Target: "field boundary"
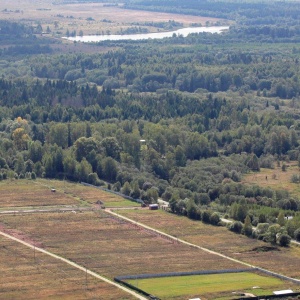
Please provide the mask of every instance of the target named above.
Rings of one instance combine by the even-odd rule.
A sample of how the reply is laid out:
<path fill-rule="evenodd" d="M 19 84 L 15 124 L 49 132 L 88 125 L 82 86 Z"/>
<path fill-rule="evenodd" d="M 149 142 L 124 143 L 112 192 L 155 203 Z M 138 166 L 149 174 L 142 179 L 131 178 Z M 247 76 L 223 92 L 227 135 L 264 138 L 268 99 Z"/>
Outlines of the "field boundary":
<path fill-rule="evenodd" d="M 139 222 L 133 220 L 110 210 L 105 210 L 109 213 L 115 216 L 128 221 L 134 224 L 147 229 L 154 232 L 178 242 L 201 250 L 232 261 L 248 267 L 253 271 L 254 270 L 262 272 L 269 275 L 289 281 L 294 282 L 292 283 L 300 284 L 300 279 L 298 279 L 286 276 L 282 274 L 270 271 L 266 269 L 259 267 L 256 266 L 231 257 L 226 255 L 195 244 L 186 241 L 151 227 Z"/>
<path fill-rule="evenodd" d="M 120 284 L 100 275 L 90 270 L 85 267 L 78 264 L 65 258 L 60 256 L 41 248 L 32 245 L 22 240 L 8 234 L 2 231 L 0 231 L 0 235 L 1 235 L 7 238 L 22 244 L 30 248 L 34 251 L 37 251 L 43 253 L 61 261 L 74 267 L 86 273 L 87 274 L 92 276 L 103 281 L 120 289 L 130 294 L 138 299 L 142 300 L 146 300 L 148 299 L 132 290 Z"/>
<path fill-rule="evenodd" d="M 125 199 L 141 204 L 144 204 L 144 201 L 140 199 L 136 199 L 129 196 L 127 196 L 119 192 L 114 191 L 109 189 L 98 186 L 97 186 L 83 182 L 81 182 L 82 185 L 95 188 L 107 192 L 120 196 Z"/>
<path fill-rule="evenodd" d="M 245 269 L 234 269 L 214 270 L 204 270 L 200 271 L 184 272 L 172 272 L 166 273 L 148 274 L 130 275 L 118 276 L 114 278 L 114 279 L 119 281 L 131 279 L 148 279 L 153 278 L 170 277 L 183 276 L 204 275 L 232 273 L 252 272 L 258 270 L 255 268 L 247 268 Z"/>

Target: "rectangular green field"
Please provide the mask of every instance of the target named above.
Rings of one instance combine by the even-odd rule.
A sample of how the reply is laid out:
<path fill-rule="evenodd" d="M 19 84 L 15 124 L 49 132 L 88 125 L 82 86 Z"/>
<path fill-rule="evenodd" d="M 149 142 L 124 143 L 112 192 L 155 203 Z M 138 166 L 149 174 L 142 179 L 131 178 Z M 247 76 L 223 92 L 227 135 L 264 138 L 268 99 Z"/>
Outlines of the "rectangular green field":
<path fill-rule="evenodd" d="M 265 294 L 269 294 L 273 287 L 277 289 L 281 287 L 283 288 L 287 286 L 287 282 L 284 282 L 276 278 L 264 276 L 254 273 L 244 272 L 246 273 L 237 273 L 217 274 L 203 275 L 181 276 L 156 278 L 131 280 L 126 282 L 162 299 L 185 299 L 194 295 L 193 297 L 199 297 L 202 299 L 204 294 L 206 299 L 216 299 L 216 297 L 230 293 L 234 292 L 243 293 L 249 293 L 249 291 L 255 295 L 256 288 L 259 287 L 258 291 L 265 290 Z"/>

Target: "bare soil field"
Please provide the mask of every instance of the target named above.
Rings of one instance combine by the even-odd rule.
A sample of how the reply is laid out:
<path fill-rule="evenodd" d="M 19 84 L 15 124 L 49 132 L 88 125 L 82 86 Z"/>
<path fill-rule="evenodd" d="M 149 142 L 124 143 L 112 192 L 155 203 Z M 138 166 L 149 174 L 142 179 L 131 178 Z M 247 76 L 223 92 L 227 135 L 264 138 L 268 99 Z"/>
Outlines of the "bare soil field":
<path fill-rule="evenodd" d="M 1 224 L 8 230 L 14 229 L 22 232 L 29 238 L 40 243 L 48 250 L 86 267 L 100 274 L 111 278 L 122 275 L 151 273 L 159 273 L 219 269 L 234 269 L 243 268 L 242 265 L 189 246 L 178 243 L 154 233 L 143 229 L 114 217 L 102 211 L 77 213 L 68 212 L 62 213 L 46 213 L 38 215 L 1 216 Z"/>
<path fill-rule="evenodd" d="M 200 246 L 205 247 L 256 266 L 260 267 L 289 276 L 296 278 L 300 278 L 300 247 L 296 246 L 292 246 L 287 248 L 279 247 L 273 247 L 269 244 L 237 234 L 231 232 L 224 227 L 218 227 L 204 224 L 199 221 L 193 221 L 185 217 L 176 215 L 162 211 L 138 210 L 117 210 L 118 213 L 137 221 L 182 239 Z"/>
<path fill-rule="evenodd" d="M 10 0 L 1 0 L 0 11 L 0 18 L 3 19 L 23 21 L 33 25 L 40 23 L 45 31 L 48 25 L 51 30 L 51 35 L 64 35 L 67 29 L 70 31 L 76 30 L 77 34 L 81 29 L 84 34 L 99 34 L 108 32 L 115 33 L 121 29 L 125 29 L 133 23 L 142 23 L 151 21 L 156 22 L 167 22 L 171 20 L 182 23 L 185 27 L 193 23 L 200 23 L 204 26 L 207 21 L 211 24 L 218 22 L 224 23 L 228 21 L 212 18 L 173 14 L 130 10 L 126 10 L 119 6 L 106 6 L 102 3 L 62 4 L 58 3 L 54 5 L 53 1 L 45 0 L 34 1 L 26 0 L 8 1 Z M 156 28 L 147 27 L 151 31 L 157 31 Z"/>
<path fill-rule="evenodd" d="M 117 288 L 94 278 L 75 268 L 49 256 L 33 250 L 1 236 L 0 241 L 0 266 L 1 272 L 0 279 L 0 299 L 60 299 L 100 299 L 104 300 L 108 299 L 112 300 L 119 299 L 133 299 L 135 298 Z"/>
<path fill-rule="evenodd" d="M 66 205 L 77 205 L 80 203 L 73 198 L 58 191 L 56 192 L 51 192 L 51 187 L 39 184 L 29 180 L 6 180 L 1 182 L 0 183 L 0 208 L 22 207 L 43 206 Z"/>

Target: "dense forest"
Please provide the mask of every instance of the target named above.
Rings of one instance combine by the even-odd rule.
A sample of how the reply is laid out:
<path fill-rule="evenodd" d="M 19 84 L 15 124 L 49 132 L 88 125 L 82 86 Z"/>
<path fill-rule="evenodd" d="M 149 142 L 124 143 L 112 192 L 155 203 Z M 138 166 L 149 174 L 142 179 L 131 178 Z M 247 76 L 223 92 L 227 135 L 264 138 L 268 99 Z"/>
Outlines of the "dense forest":
<path fill-rule="evenodd" d="M 99 50 L 106 46 L 107 51 L 95 53 L 62 53 L 57 50 L 61 41 L 40 35 L 42 28 L 1 20 L 0 40 L 5 46 L 0 48 L 0 180 L 43 177 L 87 182 L 141 199 L 148 203 L 156 202 L 159 196 L 169 202 L 173 212 L 218 225 L 220 213 L 236 220 L 229 229 L 249 235 L 249 227 L 267 223 L 284 225 L 283 216 L 294 216 L 280 232 L 300 240 L 300 200 L 286 191 L 247 185 L 241 183 L 244 174 L 279 165 L 284 169 L 288 162 L 300 160 L 299 55 L 300 26 L 299 21 L 300 4 L 289 2 L 223 2 L 199 1 L 142 1 L 126 1 L 125 8 L 143 9 L 217 17 L 235 21 L 226 32 L 220 34 L 202 33 L 148 41 L 110 41 L 98 43 Z M 271 241 L 274 236 L 261 225 L 256 237 Z M 296 184 L 300 181 L 298 175 L 290 179 Z"/>

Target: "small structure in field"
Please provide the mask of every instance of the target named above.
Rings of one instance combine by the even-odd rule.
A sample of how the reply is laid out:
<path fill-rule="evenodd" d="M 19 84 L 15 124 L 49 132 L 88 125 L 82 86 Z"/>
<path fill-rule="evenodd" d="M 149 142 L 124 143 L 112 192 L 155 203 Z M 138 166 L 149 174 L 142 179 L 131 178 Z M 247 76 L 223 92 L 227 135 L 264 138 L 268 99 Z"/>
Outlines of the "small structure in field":
<path fill-rule="evenodd" d="M 289 290 L 274 291 L 273 292 L 274 295 L 285 295 L 293 293 L 293 291 L 289 289 Z"/>
<path fill-rule="evenodd" d="M 159 207 L 158 204 L 149 204 L 149 209 L 152 210 L 158 210 Z"/>

